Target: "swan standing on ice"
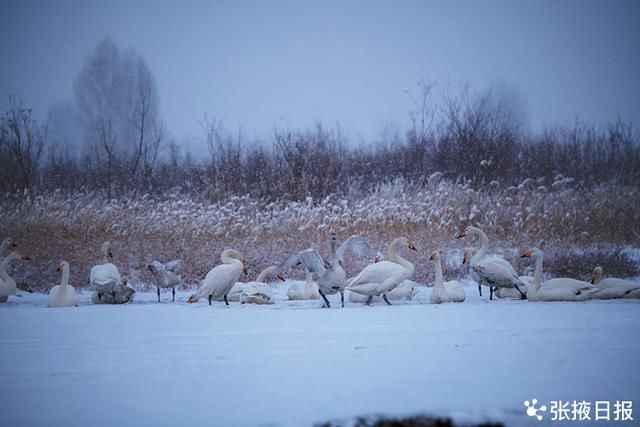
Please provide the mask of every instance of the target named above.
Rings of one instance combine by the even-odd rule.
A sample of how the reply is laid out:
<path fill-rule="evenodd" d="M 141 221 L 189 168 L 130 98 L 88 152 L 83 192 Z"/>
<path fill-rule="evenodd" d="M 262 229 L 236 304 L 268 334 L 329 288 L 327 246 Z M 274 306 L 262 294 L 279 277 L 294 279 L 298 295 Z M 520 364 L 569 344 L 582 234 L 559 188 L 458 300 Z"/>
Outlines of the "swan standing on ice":
<path fill-rule="evenodd" d="M 313 279 L 313 274 L 305 265 L 305 279 L 306 277 L 305 283 L 301 284 L 295 283 L 290 286 L 287 291 L 287 295 L 289 300 L 298 300 L 319 299 L 320 297 L 319 289 L 317 283 Z M 281 280 L 285 280 L 280 273 L 275 276 Z"/>
<path fill-rule="evenodd" d="M 14 293 L 17 287 L 14 279 L 7 273 L 7 269 L 14 261 L 19 260 L 29 260 L 30 258 L 26 256 L 14 251 L 8 255 L 1 261 L 0 266 L 0 302 L 5 302 L 8 300 L 8 296 Z"/>
<path fill-rule="evenodd" d="M 410 279 L 413 274 L 415 269 L 413 264 L 400 256 L 397 252 L 402 246 L 406 246 L 412 250 L 417 250 L 411 240 L 405 237 L 401 237 L 392 241 L 388 249 L 388 260 L 383 261 L 369 265 L 363 270 L 351 281 L 347 287 L 350 291 L 367 296 L 366 306 L 370 304 L 374 296 L 382 295 L 383 298 L 387 305 L 391 305 L 386 294 L 396 287 L 405 279 Z"/>
<path fill-rule="evenodd" d="M 603 273 L 602 267 L 598 266 L 592 272 L 591 283 L 596 286 L 597 291 L 591 298 L 596 299 L 631 298 L 640 298 L 640 284 L 632 281 L 618 278 L 608 278 L 602 279 Z"/>
<path fill-rule="evenodd" d="M 506 288 L 502 287 L 495 290 L 494 294 L 497 298 L 506 299 L 504 298 L 517 299 L 521 299 L 521 295 L 519 291 L 515 288 Z M 523 284 L 520 288 L 521 291 L 526 294 L 527 290 L 530 285 L 532 281 L 532 276 L 517 276 Z M 468 264 L 471 257 L 471 252 L 465 249 L 463 257 L 463 264 Z M 474 281 L 478 284 L 478 277 L 473 270 L 469 269 L 469 274 Z M 478 285 L 479 293 L 482 297 L 481 288 L 482 285 Z"/>
<path fill-rule="evenodd" d="M 282 274 L 292 267 L 301 263 L 311 272 L 317 274 L 319 278 L 318 285 L 318 291 L 324 300 L 326 307 L 330 307 L 330 301 L 325 297 L 339 292 L 341 295 L 341 303 L 344 308 L 344 290 L 347 284 L 346 273 L 342 266 L 346 252 L 351 251 L 360 257 L 369 258 L 373 257 L 375 253 L 364 237 L 360 235 L 352 235 L 336 249 L 336 234 L 332 232 L 331 243 L 331 256 L 326 262 L 315 249 L 309 249 L 290 255 L 284 262 L 280 264 L 276 270 L 276 274 Z"/>
<path fill-rule="evenodd" d="M 189 298 L 188 303 L 193 303 L 197 301 L 201 298 L 207 297 L 210 305 L 213 298 L 218 298 L 223 297 L 226 305 L 229 305 L 227 296 L 232 287 L 238 280 L 243 271 L 247 276 L 246 260 L 239 252 L 233 249 L 227 249 L 222 252 L 221 256 L 222 264 L 215 267 L 209 271 L 196 293 Z"/>
<path fill-rule="evenodd" d="M 61 284 L 53 287 L 50 291 L 48 297 L 48 307 L 65 307 L 77 305 L 78 296 L 74 287 L 68 284 L 69 280 L 69 264 L 65 261 L 61 261 L 56 270 L 62 272 Z"/>
<path fill-rule="evenodd" d="M 519 278 L 515 270 L 507 260 L 497 255 L 487 256 L 488 244 L 488 238 L 484 232 L 478 228 L 472 226 L 468 226 L 458 235 L 458 239 L 471 235 L 478 235 L 481 239 L 481 247 L 471 258 L 469 262 L 472 273 L 472 278 L 477 278 L 479 285 L 484 285 L 490 287 L 490 300 L 493 299 L 494 288 L 513 288 L 517 289 L 522 299 L 526 298 L 525 293 L 519 288 L 524 284 Z"/>
<path fill-rule="evenodd" d="M 114 257 L 111 251 L 111 243 L 107 241 L 102 244 L 101 250 L 103 257 L 103 263 L 92 267 L 90 274 L 90 286 L 97 294 L 97 299 L 101 304 L 103 295 L 109 293 L 111 294 L 114 302 L 116 299 L 115 287 L 121 284 L 121 276 L 117 267 L 108 261 Z"/>
<path fill-rule="evenodd" d="M 147 268 L 151 273 L 155 281 L 157 288 L 157 294 L 158 302 L 160 302 L 160 288 L 172 288 L 172 301 L 175 301 L 175 287 L 179 285 L 181 281 L 181 273 L 184 267 L 184 264 L 182 260 L 175 260 L 163 263 L 155 259 L 152 263 L 148 264 Z"/>
<path fill-rule="evenodd" d="M 386 294 L 388 299 L 391 301 L 405 301 L 412 300 L 419 292 L 417 283 L 409 279 L 405 279 L 396 287 Z M 365 303 L 369 297 L 354 292 L 349 292 L 349 302 L 354 303 Z M 376 255 L 374 259 L 374 264 L 382 261 L 382 255 Z M 374 296 L 372 302 L 379 302 L 382 298 L 379 296 Z"/>
<path fill-rule="evenodd" d="M 455 280 L 443 282 L 443 276 L 440 253 L 436 252 L 433 252 L 429 260 L 435 263 L 435 284 L 430 298 L 430 302 L 436 304 L 447 302 L 463 302 L 465 299 L 465 295 L 463 287 L 461 283 Z"/>
<path fill-rule="evenodd" d="M 536 261 L 534 274 L 532 283 L 527 291 L 527 299 L 530 301 L 583 301 L 591 298 L 597 292 L 597 288 L 589 283 L 582 281 L 569 278 L 555 278 L 542 282 L 543 255 L 539 248 L 534 248 L 524 253 L 521 257 L 533 257 Z"/>

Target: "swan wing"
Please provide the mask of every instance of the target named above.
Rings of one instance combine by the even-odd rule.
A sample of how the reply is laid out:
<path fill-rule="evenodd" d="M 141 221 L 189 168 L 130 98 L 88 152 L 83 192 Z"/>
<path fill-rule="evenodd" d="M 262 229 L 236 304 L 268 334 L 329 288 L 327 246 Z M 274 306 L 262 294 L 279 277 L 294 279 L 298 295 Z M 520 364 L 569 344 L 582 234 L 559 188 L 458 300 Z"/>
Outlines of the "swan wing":
<path fill-rule="evenodd" d="M 349 251 L 362 258 L 371 258 L 376 255 L 377 251 L 372 248 L 367 241 L 362 235 L 352 235 L 339 246 L 336 252 L 336 256 L 339 261 L 343 261 L 345 253 Z"/>
<path fill-rule="evenodd" d="M 183 271 L 184 267 L 184 262 L 180 259 L 176 259 L 178 260 L 173 260 L 166 263 L 165 262 L 165 267 L 167 270 L 172 272 L 176 274 L 179 274 Z"/>
<path fill-rule="evenodd" d="M 492 286 L 507 287 L 513 287 L 514 283 L 518 286 L 522 284 L 511 264 L 503 258 L 497 257 L 482 258 L 479 262 L 472 266 L 473 271 L 476 273 L 480 282 L 488 284 Z"/>
<path fill-rule="evenodd" d="M 407 269 L 401 265 L 390 261 L 381 261 L 381 262 L 369 265 L 362 270 L 349 284 L 347 288 L 351 288 L 363 283 L 380 283 L 391 277 L 405 275 Z"/>
<path fill-rule="evenodd" d="M 310 272 L 318 274 L 321 278 L 325 274 L 326 270 L 324 261 L 318 252 L 314 249 L 308 249 L 290 255 L 285 261 L 278 265 L 274 271 L 274 274 L 284 273 L 293 267 L 299 264 L 303 264 Z"/>

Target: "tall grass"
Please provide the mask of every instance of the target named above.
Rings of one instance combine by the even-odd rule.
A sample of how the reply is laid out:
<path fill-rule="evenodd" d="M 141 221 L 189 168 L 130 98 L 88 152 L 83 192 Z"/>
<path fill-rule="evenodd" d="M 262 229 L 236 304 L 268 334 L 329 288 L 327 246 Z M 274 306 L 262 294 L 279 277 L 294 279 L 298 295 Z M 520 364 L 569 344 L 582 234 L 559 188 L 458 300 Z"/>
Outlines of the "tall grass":
<path fill-rule="evenodd" d="M 520 252 L 543 238 L 546 242 L 545 253 L 563 255 L 567 260 L 560 264 L 547 256 L 548 273 L 558 272 L 585 248 L 594 247 L 604 257 L 608 251 L 624 246 L 640 246 L 640 191 L 638 187 L 613 184 L 585 187 L 569 178 L 559 176 L 552 182 L 528 179 L 517 186 L 504 186 L 494 181 L 479 190 L 469 184 L 442 179 L 441 174 L 435 174 L 418 184 L 400 179 L 377 186 L 364 197 L 358 190 L 346 192 L 345 196 L 332 195 L 320 200 L 268 202 L 247 196 L 232 196 L 222 202 L 208 203 L 173 191 L 160 200 L 145 194 L 109 200 L 94 193 L 64 194 L 58 191 L 51 194 L 8 199 L 0 205 L 0 236 L 12 236 L 32 259 L 30 263 L 19 266 L 18 279 L 34 287 L 46 287 L 60 280 L 54 268 L 56 260 L 65 259 L 71 264 L 71 284 L 86 285 L 90 267 L 100 260 L 99 248 L 104 240 L 111 240 L 116 263 L 134 285 L 151 281 L 145 267 L 153 259 L 182 258 L 186 264 L 185 282 L 195 283 L 219 262 L 219 255 L 225 247 L 234 247 L 247 256 L 252 277 L 268 265 L 280 262 L 292 251 L 315 247 L 323 253 L 328 253 L 327 236 L 334 230 L 343 239 L 351 234 L 362 233 L 383 252 L 391 239 L 405 234 L 416 242 L 420 252 L 405 254 L 416 266 L 416 280 L 424 282 L 432 279 L 434 269 L 427 261 L 432 250 L 443 250 L 447 275 L 464 275 L 460 267 L 462 249 L 478 243 L 456 240 L 455 235 L 465 225 L 478 225 L 488 234 L 494 250 L 503 254 L 521 269 L 526 267 L 517 259 Z M 609 274 L 636 275 L 637 263 L 617 263 L 613 268 L 603 265 Z M 346 265 L 350 274 L 355 274 L 365 262 L 349 259 Z M 588 258 L 596 262 L 597 255 Z"/>

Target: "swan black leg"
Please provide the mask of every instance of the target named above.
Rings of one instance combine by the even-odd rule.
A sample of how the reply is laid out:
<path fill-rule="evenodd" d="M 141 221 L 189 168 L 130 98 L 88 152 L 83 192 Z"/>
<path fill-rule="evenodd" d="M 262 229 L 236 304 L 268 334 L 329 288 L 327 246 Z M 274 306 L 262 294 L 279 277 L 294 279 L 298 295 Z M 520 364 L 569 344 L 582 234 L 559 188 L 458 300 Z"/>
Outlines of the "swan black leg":
<path fill-rule="evenodd" d="M 344 307 L 344 291 L 342 291 L 340 292 L 341 296 L 341 303 L 343 309 Z"/>
<path fill-rule="evenodd" d="M 172 301 L 175 301 L 175 288 L 176 287 L 172 288 Z"/>
<path fill-rule="evenodd" d="M 101 301 L 102 295 L 99 291 L 97 294 L 98 298 L 100 304 L 102 304 L 102 299 Z"/>
<path fill-rule="evenodd" d="M 325 302 L 327 308 L 330 308 L 330 303 L 328 299 L 326 297 L 324 293 L 320 290 L 319 291 L 320 295 L 321 295 Z"/>
<path fill-rule="evenodd" d="M 212 297 L 211 293 L 208 297 L 208 301 L 209 305 L 212 305 Z"/>
<path fill-rule="evenodd" d="M 490 300 L 494 300 L 493 299 L 494 288 L 490 286 L 489 289 L 490 287 Z"/>
<path fill-rule="evenodd" d="M 386 294 L 381 295 L 383 296 L 383 298 L 387 305 L 390 305 L 388 306 L 392 305 L 389 301 L 386 295 Z"/>
<path fill-rule="evenodd" d="M 160 302 L 160 289 L 158 286 L 157 290 L 157 294 L 158 302 Z"/>
<path fill-rule="evenodd" d="M 370 295 L 367 299 L 365 303 L 366 306 L 369 306 L 371 303 L 373 298 L 374 297 Z"/>
<path fill-rule="evenodd" d="M 229 305 L 226 293 L 224 296 L 225 305 L 226 303 L 227 307 Z"/>
<path fill-rule="evenodd" d="M 115 289 L 112 293 L 113 299 L 113 304 L 117 304 L 116 298 L 116 294 Z"/>
<path fill-rule="evenodd" d="M 480 285 L 478 285 L 479 295 L 482 296 L 482 286 Z"/>

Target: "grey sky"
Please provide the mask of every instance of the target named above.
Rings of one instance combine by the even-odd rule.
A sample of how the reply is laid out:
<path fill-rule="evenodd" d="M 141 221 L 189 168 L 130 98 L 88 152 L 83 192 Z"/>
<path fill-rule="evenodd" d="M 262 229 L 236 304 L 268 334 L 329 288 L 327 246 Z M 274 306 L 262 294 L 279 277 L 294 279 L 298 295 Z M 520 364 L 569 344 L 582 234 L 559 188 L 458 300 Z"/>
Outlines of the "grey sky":
<path fill-rule="evenodd" d="M 160 94 L 160 107 L 172 135 L 180 142 L 193 140 L 200 133 L 197 121 L 207 112 L 210 116 L 223 117 L 227 128 L 241 126 L 248 135 L 266 136 L 275 124 L 306 128 L 319 119 L 329 125 L 339 122 L 352 140 L 375 137 L 388 121 L 404 129 L 412 105 L 404 89 L 415 90 L 418 80 L 435 81 L 440 89 L 459 86 L 467 81 L 479 90 L 493 84 L 521 94 L 532 130 L 573 122 L 576 117 L 599 124 L 618 117 L 640 123 L 640 1 L 460 1 L 456 2 L 360 1 L 275 2 L 269 1 L 164 2 L 148 1 L 3 1 L 0 19 L 0 90 L 20 95 L 25 102 L 44 114 L 54 102 L 73 99 L 73 83 L 86 57 L 107 34 L 122 48 L 131 46 L 144 56 L 154 75 Z"/>

